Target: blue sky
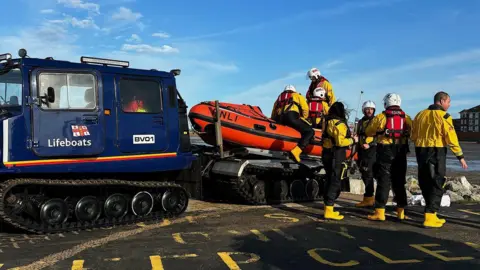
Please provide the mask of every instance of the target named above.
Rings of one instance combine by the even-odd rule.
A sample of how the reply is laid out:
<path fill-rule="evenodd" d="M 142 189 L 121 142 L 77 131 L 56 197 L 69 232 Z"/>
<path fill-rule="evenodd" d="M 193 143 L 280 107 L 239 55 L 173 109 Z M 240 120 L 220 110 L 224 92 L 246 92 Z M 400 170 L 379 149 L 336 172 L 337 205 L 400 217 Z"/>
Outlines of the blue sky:
<path fill-rule="evenodd" d="M 196 1 L 120 0 L 2 0 L 4 13 L 0 17 L 0 53 L 9 52 L 16 55 L 19 48 L 26 48 L 31 57 L 52 57 L 63 60 L 78 61 L 82 55 L 113 58 L 130 61 L 132 67 L 169 70 L 173 68 L 183 69 L 177 80 L 178 87 L 190 107 L 201 101 L 217 99 L 229 102 L 259 105 L 269 117 L 274 100 L 287 84 L 293 84 L 304 95 L 309 83 L 305 73 L 312 67 L 318 67 L 331 82 L 337 97 L 352 109 L 356 109 L 360 91 L 364 90 L 363 100 L 373 99 L 380 108 L 382 97 L 388 92 L 396 92 L 402 96 L 404 109 L 413 117 L 420 110 L 431 104 L 433 94 L 439 90 L 447 91 L 452 97 L 451 114 L 456 118 L 460 110 L 480 104 L 480 1 L 417 0 L 343 1 L 324 0 L 320 1 L 222 1 L 218 0 Z"/>

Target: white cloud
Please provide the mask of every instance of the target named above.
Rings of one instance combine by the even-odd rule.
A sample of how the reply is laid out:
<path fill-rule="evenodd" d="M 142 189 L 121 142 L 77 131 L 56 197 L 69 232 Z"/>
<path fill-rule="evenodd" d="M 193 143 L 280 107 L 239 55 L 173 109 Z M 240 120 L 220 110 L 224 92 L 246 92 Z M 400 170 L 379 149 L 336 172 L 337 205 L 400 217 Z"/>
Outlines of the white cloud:
<path fill-rule="evenodd" d="M 81 20 L 74 17 L 70 17 L 72 18 L 67 19 L 73 27 L 83 28 L 83 29 L 87 28 L 91 28 L 99 30 L 101 28 L 97 25 L 96 25 L 93 19 L 89 18 Z"/>
<path fill-rule="evenodd" d="M 154 37 L 165 38 L 169 38 L 170 36 L 170 35 L 164 32 L 160 32 L 158 33 L 153 33 L 152 36 Z"/>
<path fill-rule="evenodd" d="M 126 40 L 126 41 L 131 42 L 136 42 L 138 43 L 142 41 L 142 39 L 136 34 L 132 34 L 131 37 Z"/>
<path fill-rule="evenodd" d="M 172 53 L 177 53 L 180 51 L 176 48 L 174 48 L 168 45 L 164 45 L 159 47 L 153 46 L 146 44 L 139 44 L 135 45 L 129 44 L 125 44 L 122 46 L 122 50 L 127 51 L 134 51 L 140 53 L 167 53 L 165 54 Z"/>
<path fill-rule="evenodd" d="M 57 0 L 57 3 L 64 4 L 64 6 L 74 8 L 80 9 L 84 9 L 100 14 L 100 6 L 97 4 L 90 2 L 85 2 L 81 0 Z"/>
<path fill-rule="evenodd" d="M 3 42 L 0 45 L 0 51 L 6 51 L 15 53 L 21 48 L 26 49 L 28 54 L 30 57 L 43 58 L 51 55 L 54 59 L 71 60 L 75 59 L 78 61 L 80 56 L 76 53 L 79 48 L 76 43 L 78 36 L 68 32 L 64 25 L 58 23 L 44 22 L 38 27 L 23 29 L 17 32 L 15 36 L 1 36 L 0 38 Z"/>
<path fill-rule="evenodd" d="M 54 10 L 52 9 L 44 9 L 40 10 L 40 13 L 45 14 L 49 14 L 54 13 Z"/>
<path fill-rule="evenodd" d="M 133 12 L 132 10 L 125 7 L 119 7 L 117 11 L 112 15 L 112 19 L 117 20 L 119 20 L 131 22 L 135 22 L 144 16 L 142 14 L 137 12 Z"/>
<path fill-rule="evenodd" d="M 84 19 L 79 19 L 75 17 L 68 15 L 64 14 L 64 19 L 62 20 L 58 19 L 54 20 L 48 20 L 49 23 L 54 24 L 58 24 L 69 25 L 75 28 L 88 29 L 93 29 L 101 31 L 108 33 L 110 29 L 99 27 L 91 17 L 88 17 Z"/>

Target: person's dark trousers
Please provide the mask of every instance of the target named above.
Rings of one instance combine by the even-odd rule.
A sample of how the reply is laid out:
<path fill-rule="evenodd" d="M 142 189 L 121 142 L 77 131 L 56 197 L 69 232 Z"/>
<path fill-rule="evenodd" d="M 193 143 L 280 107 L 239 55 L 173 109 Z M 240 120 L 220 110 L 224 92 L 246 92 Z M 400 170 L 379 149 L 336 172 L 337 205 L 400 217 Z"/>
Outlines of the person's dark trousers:
<path fill-rule="evenodd" d="M 365 185 L 365 192 L 364 197 L 372 197 L 374 194 L 374 178 L 373 167 L 375 163 L 376 159 L 376 150 L 377 152 L 376 146 L 370 146 L 367 150 L 360 147 L 358 147 L 358 163 L 360 174 L 361 172 L 362 179 Z"/>
<path fill-rule="evenodd" d="M 405 185 L 406 183 L 407 157 L 407 146 L 405 145 L 396 144 L 388 145 L 378 144 L 377 146 L 375 177 L 377 180 L 377 188 L 375 196 L 375 208 L 379 208 L 384 209 L 388 199 L 390 189 L 391 187 L 395 195 L 397 206 L 399 208 L 404 208 L 407 204 L 407 198 Z"/>
<path fill-rule="evenodd" d="M 341 189 L 341 175 L 343 168 L 343 163 L 346 158 L 346 147 L 335 147 L 331 149 L 324 148 L 322 152 L 322 161 L 325 169 L 326 175 L 325 191 L 324 198 L 324 202 L 326 206 L 334 206 L 334 203 Z"/>
<path fill-rule="evenodd" d="M 287 111 L 284 116 L 283 114 L 282 122 L 283 124 L 293 128 L 294 129 L 301 133 L 301 137 L 299 141 L 298 142 L 298 146 L 303 150 L 309 143 L 315 134 L 313 128 L 300 118 L 300 116 L 298 112 L 292 111 Z"/>
<path fill-rule="evenodd" d="M 426 148 L 416 147 L 415 149 L 418 166 L 418 179 L 421 190 L 426 203 L 425 213 L 435 213 L 439 210 L 441 201 L 444 191 L 443 187 L 446 180 L 445 178 L 446 172 L 446 160 L 447 148 Z"/>

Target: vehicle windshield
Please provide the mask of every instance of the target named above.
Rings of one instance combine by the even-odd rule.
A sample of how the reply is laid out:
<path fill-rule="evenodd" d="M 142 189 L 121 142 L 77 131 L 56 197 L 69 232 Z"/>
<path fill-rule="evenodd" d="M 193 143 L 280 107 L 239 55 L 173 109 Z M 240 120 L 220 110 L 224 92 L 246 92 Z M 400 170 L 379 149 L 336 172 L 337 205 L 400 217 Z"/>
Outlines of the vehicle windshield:
<path fill-rule="evenodd" d="M 22 105 L 22 75 L 20 69 L 14 68 L 4 74 L 0 73 L 0 107 L 4 108 L 13 107 L 17 107 Z"/>

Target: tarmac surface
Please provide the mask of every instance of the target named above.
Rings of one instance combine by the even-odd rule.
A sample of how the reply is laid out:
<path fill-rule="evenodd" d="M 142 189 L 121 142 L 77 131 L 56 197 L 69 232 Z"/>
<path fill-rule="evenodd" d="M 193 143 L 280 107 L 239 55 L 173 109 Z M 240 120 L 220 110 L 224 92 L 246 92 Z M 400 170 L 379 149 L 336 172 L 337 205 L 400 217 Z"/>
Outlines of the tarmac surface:
<path fill-rule="evenodd" d="M 287 204 L 272 206 L 247 206 L 205 202 L 192 200 L 187 211 L 182 217 L 158 223 L 138 224 L 132 226 L 62 234 L 44 235 L 24 234 L 24 232 L 4 231 L 0 232 L 0 269 L 150 269 L 159 270 L 212 269 L 315 269 L 345 267 L 357 269 L 403 269 L 407 266 L 417 269 L 479 269 L 480 261 L 480 204 L 461 204 L 442 208 L 440 216 L 447 219 L 447 223 L 441 229 L 426 229 L 422 227 L 423 209 L 419 206 L 409 207 L 406 213 L 410 219 L 399 223 L 393 214 L 394 208 L 386 209 L 389 215 L 386 222 L 376 222 L 365 219 L 371 209 L 358 209 L 352 205 L 361 198 L 350 194 L 342 194 L 335 209 L 346 215 L 343 221 L 327 221 L 323 219 L 323 203 Z"/>

